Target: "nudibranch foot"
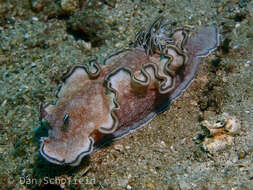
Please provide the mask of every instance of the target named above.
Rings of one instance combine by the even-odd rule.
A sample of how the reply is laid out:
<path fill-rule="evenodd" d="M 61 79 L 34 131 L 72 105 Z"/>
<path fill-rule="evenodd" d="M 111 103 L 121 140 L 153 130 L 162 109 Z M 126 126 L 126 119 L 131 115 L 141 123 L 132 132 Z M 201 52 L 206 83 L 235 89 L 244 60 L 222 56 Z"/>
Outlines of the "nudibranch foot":
<path fill-rule="evenodd" d="M 159 18 L 153 23 L 149 29 L 140 31 L 135 38 L 135 47 L 119 52 L 105 59 L 103 66 L 101 66 L 95 61 L 89 63 L 89 65 L 80 65 L 74 66 L 66 76 L 57 94 L 58 100 L 55 105 L 40 106 L 40 118 L 44 126 L 48 126 L 48 137 L 41 139 L 40 154 L 49 161 L 55 164 L 67 164 L 73 166 L 79 165 L 83 157 L 90 154 L 106 142 L 120 138 L 134 131 L 149 122 L 158 114 L 168 109 L 169 105 L 182 94 L 192 81 L 194 77 L 201 58 L 206 56 L 217 48 L 219 41 L 219 36 L 217 28 L 213 26 L 204 27 L 200 32 L 190 37 L 189 30 L 182 28 L 172 29 L 168 28 L 168 22 L 163 23 L 163 19 Z"/>

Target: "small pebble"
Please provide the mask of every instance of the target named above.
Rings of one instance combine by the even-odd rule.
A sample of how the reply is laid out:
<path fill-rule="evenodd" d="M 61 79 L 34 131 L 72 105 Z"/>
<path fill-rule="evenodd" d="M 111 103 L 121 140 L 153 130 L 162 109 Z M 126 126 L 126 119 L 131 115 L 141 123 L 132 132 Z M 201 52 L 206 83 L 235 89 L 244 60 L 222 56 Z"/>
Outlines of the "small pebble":
<path fill-rule="evenodd" d="M 63 11 L 70 12 L 76 12 L 74 11 L 78 10 L 79 6 L 79 0 L 61 0 L 61 6 L 63 10 Z"/>
<path fill-rule="evenodd" d="M 239 153 L 238 156 L 239 159 L 244 159 L 246 157 L 246 153 L 243 151 Z"/>
<path fill-rule="evenodd" d="M 27 33 L 25 33 L 24 37 L 27 39 L 29 36 L 29 34 Z"/>
<path fill-rule="evenodd" d="M 235 45 L 234 47 L 233 45 L 233 50 L 235 50 L 239 48 L 239 45 Z"/>
<path fill-rule="evenodd" d="M 240 122 L 238 121 L 234 118 L 230 119 L 229 119 L 225 125 L 224 129 L 225 127 L 225 131 L 226 129 L 229 133 L 230 134 L 238 134 L 239 131 L 241 126 L 240 127 Z"/>
<path fill-rule="evenodd" d="M 131 147 L 127 145 L 127 146 L 124 147 L 127 149 L 127 150 L 131 148 Z"/>
<path fill-rule="evenodd" d="M 124 45 L 120 42 L 119 42 L 115 44 L 115 47 L 118 48 L 122 47 Z"/>
<path fill-rule="evenodd" d="M 44 5 L 44 0 L 32 0 L 31 3 L 32 8 L 37 11 L 41 11 L 43 9 Z"/>
<path fill-rule="evenodd" d="M 5 149 L 0 147 L 0 153 L 4 153 L 5 151 Z"/>
<path fill-rule="evenodd" d="M 4 107 L 6 105 L 7 101 L 6 99 L 2 102 L 1 107 Z"/>
<path fill-rule="evenodd" d="M 123 152 L 124 148 L 123 145 L 119 144 L 116 144 L 114 147 L 115 149 L 121 152 Z"/>
<path fill-rule="evenodd" d="M 177 152 L 174 146 L 172 145 L 170 148 L 173 153 Z"/>
<path fill-rule="evenodd" d="M 182 145 L 186 144 L 186 138 L 182 139 L 181 143 Z"/>
<path fill-rule="evenodd" d="M 36 17 L 32 17 L 33 22 L 34 21 L 38 21 L 39 19 Z"/>
<path fill-rule="evenodd" d="M 223 10 L 223 6 L 219 6 L 218 9 L 218 13 L 221 13 Z"/>
<path fill-rule="evenodd" d="M 232 145 L 233 141 L 233 137 L 226 135 L 223 135 L 219 136 L 215 138 L 206 138 L 204 142 L 203 143 L 203 148 L 208 151 L 212 153 L 214 153 L 225 149 L 230 145 Z"/>

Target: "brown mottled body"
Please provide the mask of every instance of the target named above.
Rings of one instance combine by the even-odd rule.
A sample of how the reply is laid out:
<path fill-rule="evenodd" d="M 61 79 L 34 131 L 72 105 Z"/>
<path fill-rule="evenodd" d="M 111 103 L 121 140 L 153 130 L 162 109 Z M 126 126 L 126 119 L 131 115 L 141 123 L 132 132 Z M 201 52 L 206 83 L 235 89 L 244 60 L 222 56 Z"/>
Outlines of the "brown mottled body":
<path fill-rule="evenodd" d="M 67 76 L 58 94 L 59 99 L 56 104 L 40 108 L 42 120 L 46 122 L 51 128 L 49 131 L 49 137 L 42 139 L 40 151 L 43 156 L 52 163 L 61 164 L 68 164 L 74 166 L 79 164 L 83 156 L 90 154 L 94 149 L 107 141 L 121 137 L 133 131 L 142 126 L 159 113 L 167 109 L 170 103 L 178 97 L 183 92 L 193 79 L 201 57 L 208 55 L 211 51 L 215 49 L 218 43 L 218 33 L 216 27 L 213 26 L 204 28 L 200 33 L 188 39 L 188 33 L 182 29 L 175 30 L 171 37 L 164 33 L 163 27 L 156 31 L 151 30 L 156 26 L 153 24 L 149 31 L 143 31 L 137 37 L 137 47 L 117 53 L 106 60 L 105 65 L 101 68 L 95 63 L 89 68 L 86 66 L 77 66 L 72 69 Z"/>

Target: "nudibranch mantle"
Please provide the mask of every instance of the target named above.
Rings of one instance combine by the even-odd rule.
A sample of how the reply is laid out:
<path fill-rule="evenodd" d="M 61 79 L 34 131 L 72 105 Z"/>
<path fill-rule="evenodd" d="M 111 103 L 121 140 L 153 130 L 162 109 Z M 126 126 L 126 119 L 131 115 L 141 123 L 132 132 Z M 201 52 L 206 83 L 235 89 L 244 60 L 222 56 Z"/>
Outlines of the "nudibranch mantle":
<path fill-rule="evenodd" d="M 72 68 L 65 78 L 57 95 L 58 99 L 56 105 L 40 106 L 41 120 L 49 126 L 48 137 L 41 138 L 40 152 L 49 162 L 57 164 L 67 164 L 73 166 L 79 165 L 83 157 L 90 154 L 96 149 L 107 141 L 113 140 L 122 137 L 143 126 L 158 114 L 166 110 L 171 103 L 173 101 L 182 94 L 194 78 L 200 59 L 215 50 L 219 43 L 219 36 L 216 26 L 211 26 L 205 27 L 198 33 L 190 37 L 188 30 L 181 28 L 176 28 L 173 32 L 166 30 L 167 23 L 163 24 L 161 19 L 157 19 L 148 30 L 143 30 L 137 34 L 135 42 L 135 47 L 116 53 L 105 60 L 104 66 L 100 67 L 96 62 L 92 62 L 88 65 L 79 65 Z"/>

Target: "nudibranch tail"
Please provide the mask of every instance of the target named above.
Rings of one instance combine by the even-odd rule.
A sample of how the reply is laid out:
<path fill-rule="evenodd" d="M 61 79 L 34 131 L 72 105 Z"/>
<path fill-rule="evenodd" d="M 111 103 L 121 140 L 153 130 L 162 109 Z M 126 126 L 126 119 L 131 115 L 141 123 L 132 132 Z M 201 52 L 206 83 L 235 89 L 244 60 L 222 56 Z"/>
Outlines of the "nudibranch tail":
<path fill-rule="evenodd" d="M 172 29 L 168 28 L 169 22 L 164 23 L 162 18 L 158 18 L 147 30 L 143 30 L 137 34 L 135 41 L 136 47 L 121 51 L 109 57 L 104 61 L 104 65 L 100 67 L 97 62 L 90 62 L 89 65 L 78 65 L 72 68 L 65 78 L 57 94 L 58 100 L 55 105 L 40 106 L 40 119 L 46 123 L 48 127 L 48 137 L 41 139 L 40 154 L 49 161 L 55 164 L 67 164 L 73 166 L 79 165 L 83 157 L 98 149 L 104 142 L 122 137 L 134 131 L 144 125 L 152 119 L 158 114 L 166 110 L 173 101 L 180 96 L 193 80 L 201 57 L 207 56 L 211 52 L 219 45 L 218 29 L 214 26 L 205 27 L 193 37 L 189 36 L 189 31 L 184 28 L 180 28 Z"/>
<path fill-rule="evenodd" d="M 186 45 L 185 48 L 192 54 L 199 57 L 205 57 L 207 56 L 217 48 L 219 44 L 219 34 L 218 30 L 216 26 L 212 25 L 212 26 L 205 27 L 196 35 L 192 37 L 188 40 Z"/>

